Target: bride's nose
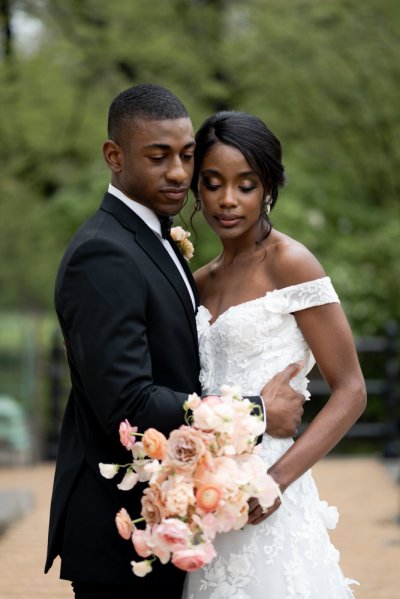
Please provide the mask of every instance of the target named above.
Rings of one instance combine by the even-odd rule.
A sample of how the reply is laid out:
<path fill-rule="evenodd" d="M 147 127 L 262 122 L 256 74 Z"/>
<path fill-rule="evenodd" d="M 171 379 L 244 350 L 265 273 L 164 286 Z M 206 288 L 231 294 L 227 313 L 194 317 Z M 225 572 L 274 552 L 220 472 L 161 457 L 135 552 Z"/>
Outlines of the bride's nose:
<path fill-rule="evenodd" d="M 238 203 L 236 197 L 235 191 L 236 190 L 227 188 L 221 196 L 219 202 L 221 207 L 225 207 L 230 208 L 237 206 Z"/>

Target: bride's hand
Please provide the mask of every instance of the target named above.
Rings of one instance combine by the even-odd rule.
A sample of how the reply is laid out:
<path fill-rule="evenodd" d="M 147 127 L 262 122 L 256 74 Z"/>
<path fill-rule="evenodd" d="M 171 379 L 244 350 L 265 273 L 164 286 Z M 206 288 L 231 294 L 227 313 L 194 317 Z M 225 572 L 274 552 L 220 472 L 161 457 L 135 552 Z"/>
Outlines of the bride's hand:
<path fill-rule="evenodd" d="M 278 373 L 265 385 L 261 391 L 261 395 L 263 399 L 266 410 L 267 423 L 266 432 L 273 437 L 291 437 L 295 434 L 300 423 L 303 413 L 304 396 L 296 391 L 290 386 L 289 381 L 298 374 L 303 366 L 303 362 L 297 362 L 288 365 L 284 370 Z"/>

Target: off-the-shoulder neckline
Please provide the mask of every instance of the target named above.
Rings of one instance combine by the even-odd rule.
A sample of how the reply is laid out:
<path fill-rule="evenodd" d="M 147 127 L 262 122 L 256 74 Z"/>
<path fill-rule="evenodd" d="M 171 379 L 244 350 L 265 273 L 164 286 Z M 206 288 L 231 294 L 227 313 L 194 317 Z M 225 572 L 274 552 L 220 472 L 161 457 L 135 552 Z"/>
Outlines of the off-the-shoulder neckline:
<path fill-rule="evenodd" d="M 260 301 L 265 299 L 269 294 L 283 292 L 297 288 L 306 286 L 312 283 L 325 281 L 330 282 L 330 276 L 320 277 L 320 278 L 292 285 L 277 289 L 267 291 L 264 295 L 233 305 L 229 307 L 218 315 L 213 322 L 210 322 L 213 317 L 209 310 L 204 305 L 200 305 L 198 309 L 200 310 L 202 308 L 209 315 L 208 319 L 210 328 L 214 326 L 219 320 L 222 317 L 229 312 L 236 308 L 242 307 L 242 306 Z"/>

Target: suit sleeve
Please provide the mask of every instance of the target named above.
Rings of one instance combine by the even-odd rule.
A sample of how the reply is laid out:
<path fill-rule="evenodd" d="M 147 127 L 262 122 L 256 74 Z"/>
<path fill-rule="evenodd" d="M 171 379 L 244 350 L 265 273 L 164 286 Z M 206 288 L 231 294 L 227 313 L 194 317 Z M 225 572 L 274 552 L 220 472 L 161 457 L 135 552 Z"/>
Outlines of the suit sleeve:
<path fill-rule="evenodd" d="M 63 328 L 66 333 L 66 344 L 71 367 L 83 392 L 103 429 L 109 434 L 115 433 L 121 421 L 126 418 L 142 432 L 151 425 L 166 434 L 183 423 L 183 404 L 188 395 L 153 384 L 151 356 L 148 344 L 146 306 L 148 292 L 145 279 L 137 266 L 121 246 L 104 240 L 92 239 L 79 247 L 70 259 L 64 271 L 56 298 L 56 303 Z"/>

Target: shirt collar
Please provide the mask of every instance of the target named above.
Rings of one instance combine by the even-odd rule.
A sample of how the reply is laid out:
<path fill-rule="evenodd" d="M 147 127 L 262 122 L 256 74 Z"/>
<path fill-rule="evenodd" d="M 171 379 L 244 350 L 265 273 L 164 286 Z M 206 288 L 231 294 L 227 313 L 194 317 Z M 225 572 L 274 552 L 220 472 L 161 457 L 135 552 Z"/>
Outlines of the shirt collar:
<path fill-rule="evenodd" d="M 145 223 L 157 236 L 161 237 L 161 227 L 160 222 L 156 214 L 149 208 L 141 204 L 125 195 L 122 191 L 118 189 L 110 183 L 108 187 L 108 192 L 120 200 L 132 210 L 138 217 L 142 219 Z"/>

